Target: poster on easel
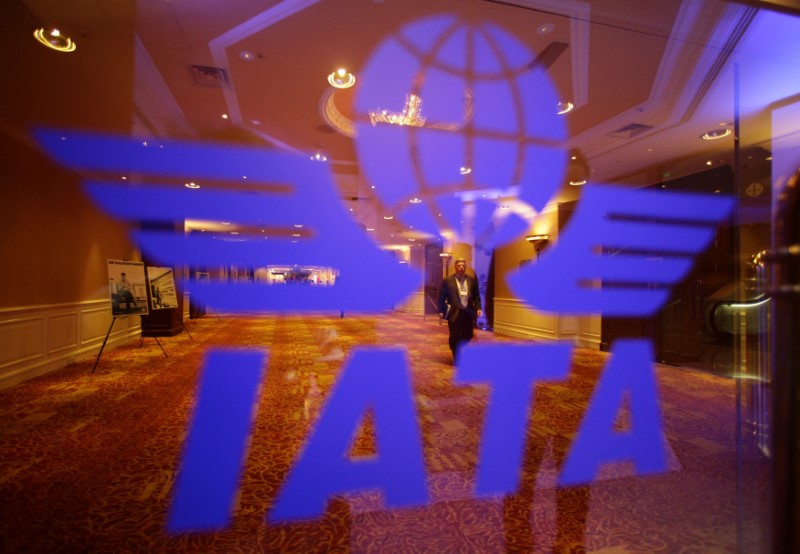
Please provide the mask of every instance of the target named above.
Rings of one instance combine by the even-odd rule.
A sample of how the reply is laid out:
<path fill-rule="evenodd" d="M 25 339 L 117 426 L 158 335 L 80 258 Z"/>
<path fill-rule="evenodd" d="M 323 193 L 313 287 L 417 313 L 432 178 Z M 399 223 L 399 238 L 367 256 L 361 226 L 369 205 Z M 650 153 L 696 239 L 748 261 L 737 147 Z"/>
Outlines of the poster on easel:
<path fill-rule="evenodd" d="M 179 307 L 175 284 L 174 275 L 172 268 L 164 267 L 147 267 L 147 277 L 150 289 L 151 310 L 170 309 L 174 309 Z"/>
<path fill-rule="evenodd" d="M 136 315 L 147 315 L 149 312 L 147 300 L 147 287 L 144 262 L 121 260 L 108 260 L 109 291 L 113 316 Z"/>

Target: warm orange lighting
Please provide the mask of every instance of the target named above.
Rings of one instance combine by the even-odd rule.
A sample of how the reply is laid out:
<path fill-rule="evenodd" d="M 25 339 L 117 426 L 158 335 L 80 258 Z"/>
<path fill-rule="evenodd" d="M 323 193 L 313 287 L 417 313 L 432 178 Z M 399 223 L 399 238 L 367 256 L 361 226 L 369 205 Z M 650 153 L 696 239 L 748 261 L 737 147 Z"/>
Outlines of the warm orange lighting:
<path fill-rule="evenodd" d="M 53 29 L 48 32 L 43 29 L 45 28 L 38 28 L 33 34 L 37 41 L 51 49 L 61 52 L 72 52 L 76 50 L 76 45 L 69 37 L 62 35 L 58 29 Z"/>
<path fill-rule="evenodd" d="M 356 79 L 354 75 L 342 67 L 328 76 L 328 81 L 334 88 L 344 89 L 352 87 L 355 83 Z"/>

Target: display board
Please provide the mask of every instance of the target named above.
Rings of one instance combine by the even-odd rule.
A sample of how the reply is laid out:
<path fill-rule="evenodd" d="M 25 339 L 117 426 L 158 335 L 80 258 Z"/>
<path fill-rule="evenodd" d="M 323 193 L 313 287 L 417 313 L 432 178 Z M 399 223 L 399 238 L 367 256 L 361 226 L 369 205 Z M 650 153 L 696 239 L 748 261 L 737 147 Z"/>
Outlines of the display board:
<path fill-rule="evenodd" d="M 152 310 L 169 309 L 178 308 L 178 301 L 174 278 L 174 274 L 172 268 L 164 267 L 147 267 L 147 277 L 150 289 L 150 306 Z"/>
<path fill-rule="evenodd" d="M 147 287 L 144 262 L 121 260 L 108 260 L 107 264 L 108 268 L 109 292 L 111 301 L 112 315 L 116 316 L 131 315 L 145 315 L 149 313 L 147 299 Z"/>

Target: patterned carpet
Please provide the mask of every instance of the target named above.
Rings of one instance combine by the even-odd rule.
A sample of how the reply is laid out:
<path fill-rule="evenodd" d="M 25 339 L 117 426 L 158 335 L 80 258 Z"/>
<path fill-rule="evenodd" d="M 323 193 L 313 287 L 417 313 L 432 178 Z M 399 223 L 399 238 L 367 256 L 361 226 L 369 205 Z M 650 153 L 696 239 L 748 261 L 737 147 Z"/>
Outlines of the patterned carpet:
<path fill-rule="evenodd" d="M 608 355 L 577 348 L 567 382 L 537 386 L 524 461 L 523 487 L 506 499 L 475 500 L 470 496 L 487 393 L 485 386 L 455 387 L 445 324 L 418 316 L 394 314 L 379 317 L 322 317 L 208 318 L 186 322 L 194 341 L 186 334 L 160 339 L 169 357 L 165 358 L 152 337 L 103 354 L 96 372 L 92 374 L 93 357 L 0 393 L 0 551 L 5 552 L 578 552 L 736 552 L 743 543 L 749 552 L 760 552 L 766 530 L 761 527 L 763 464 L 749 465 L 737 496 L 735 383 L 730 379 L 666 366 L 657 367 L 671 471 L 637 479 L 625 464 L 604 468 L 600 480 L 591 486 L 556 488 L 556 477 Z M 376 495 L 365 494 L 333 500 L 323 518 L 310 522 L 270 525 L 263 522 L 351 347 L 366 344 L 405 346 L 410 360 L 432 502 L 427 508 L 383 510 Z M 231 527 L 218 533 L 166 534 L 165 521 L 203 354 L 209 346 L 258 346 L 270 348 L 267 376 Z M 375 450 L 368 422 L 355 440 L 353 454 L 364 454 Z M 511 341 L 488 332 L 477 332 L 477 342 Z M 752 518 L 736 509 L 746 501 Z"/>

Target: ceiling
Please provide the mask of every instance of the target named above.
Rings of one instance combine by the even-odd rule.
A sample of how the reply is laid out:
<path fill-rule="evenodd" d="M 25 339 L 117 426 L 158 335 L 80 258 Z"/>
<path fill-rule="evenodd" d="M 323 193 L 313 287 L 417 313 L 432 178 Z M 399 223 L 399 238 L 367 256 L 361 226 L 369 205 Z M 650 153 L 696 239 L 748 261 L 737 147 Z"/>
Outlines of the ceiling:
<path fill-rule="evenodd" d="M 417 236 L 397 221 L 383 221 L 385 209 L 360 166 L 355 139 L 338 130 L 323 114 L 326 104 L 347 121 L 353 118 L 353 100 L 360 83 L 348 90 L 331 89 L 325 77 L 341 66 L 359 76 L 377 47 L 409 22 L 442 13 L 454 13 L 467 22 L 493 22 L 510 32 L 536 56 L 562 101 L 574 102 L 575 110 L 563 116 L 568 136 L 558 147 L 581 150 L 591 168 L 590 181 L 650 184 L 659 180 L 665 168 L 688 173 L 707 169 L 706 163 L 729 163 L 733 150 L 733 137 L 707 142 L 699 138 L 705 132 L 734 124 L 733 69 L 736 62 L 743 77 L 740 98 L 740 116 L 750 144 L 768 147 L 770 133 L 767 106 L 800 92 L 799 35 L 797 17 L 764 12 L 746 4 L 717 1 L 641 0 L 150 0 L 107 2 L 96 1 L 24 0 L 26 22 L 59 26 L 74 37 L 79 47 L 69 62 L 42 58 L 41 64 L 70 63 L 71 76 L 92 75 L 99 63 L 118 87 L 131 93 L 133 133 L 161 138 L 212 140 L 280 148 L 307 155 L 324 150 L 346 206 L 364 226 L 375 226 L 382 245 L 408 245 L 403 240 Z M 28 123 L 74 124 L 105 129 L 106 114 L 97 99 L 87 98 L 84 107 L 66 114 L 41 106 L 4 115 L 4 130 Z M 581 187 L 563 186 L 554 201 L 575 199 Z M 190 226 L 215 229 L 215 222 L 189 222 Z M 100 62 L 117 52 L 119 65 Z M 16 71 L 31 71 L 21 64 Z"/>

